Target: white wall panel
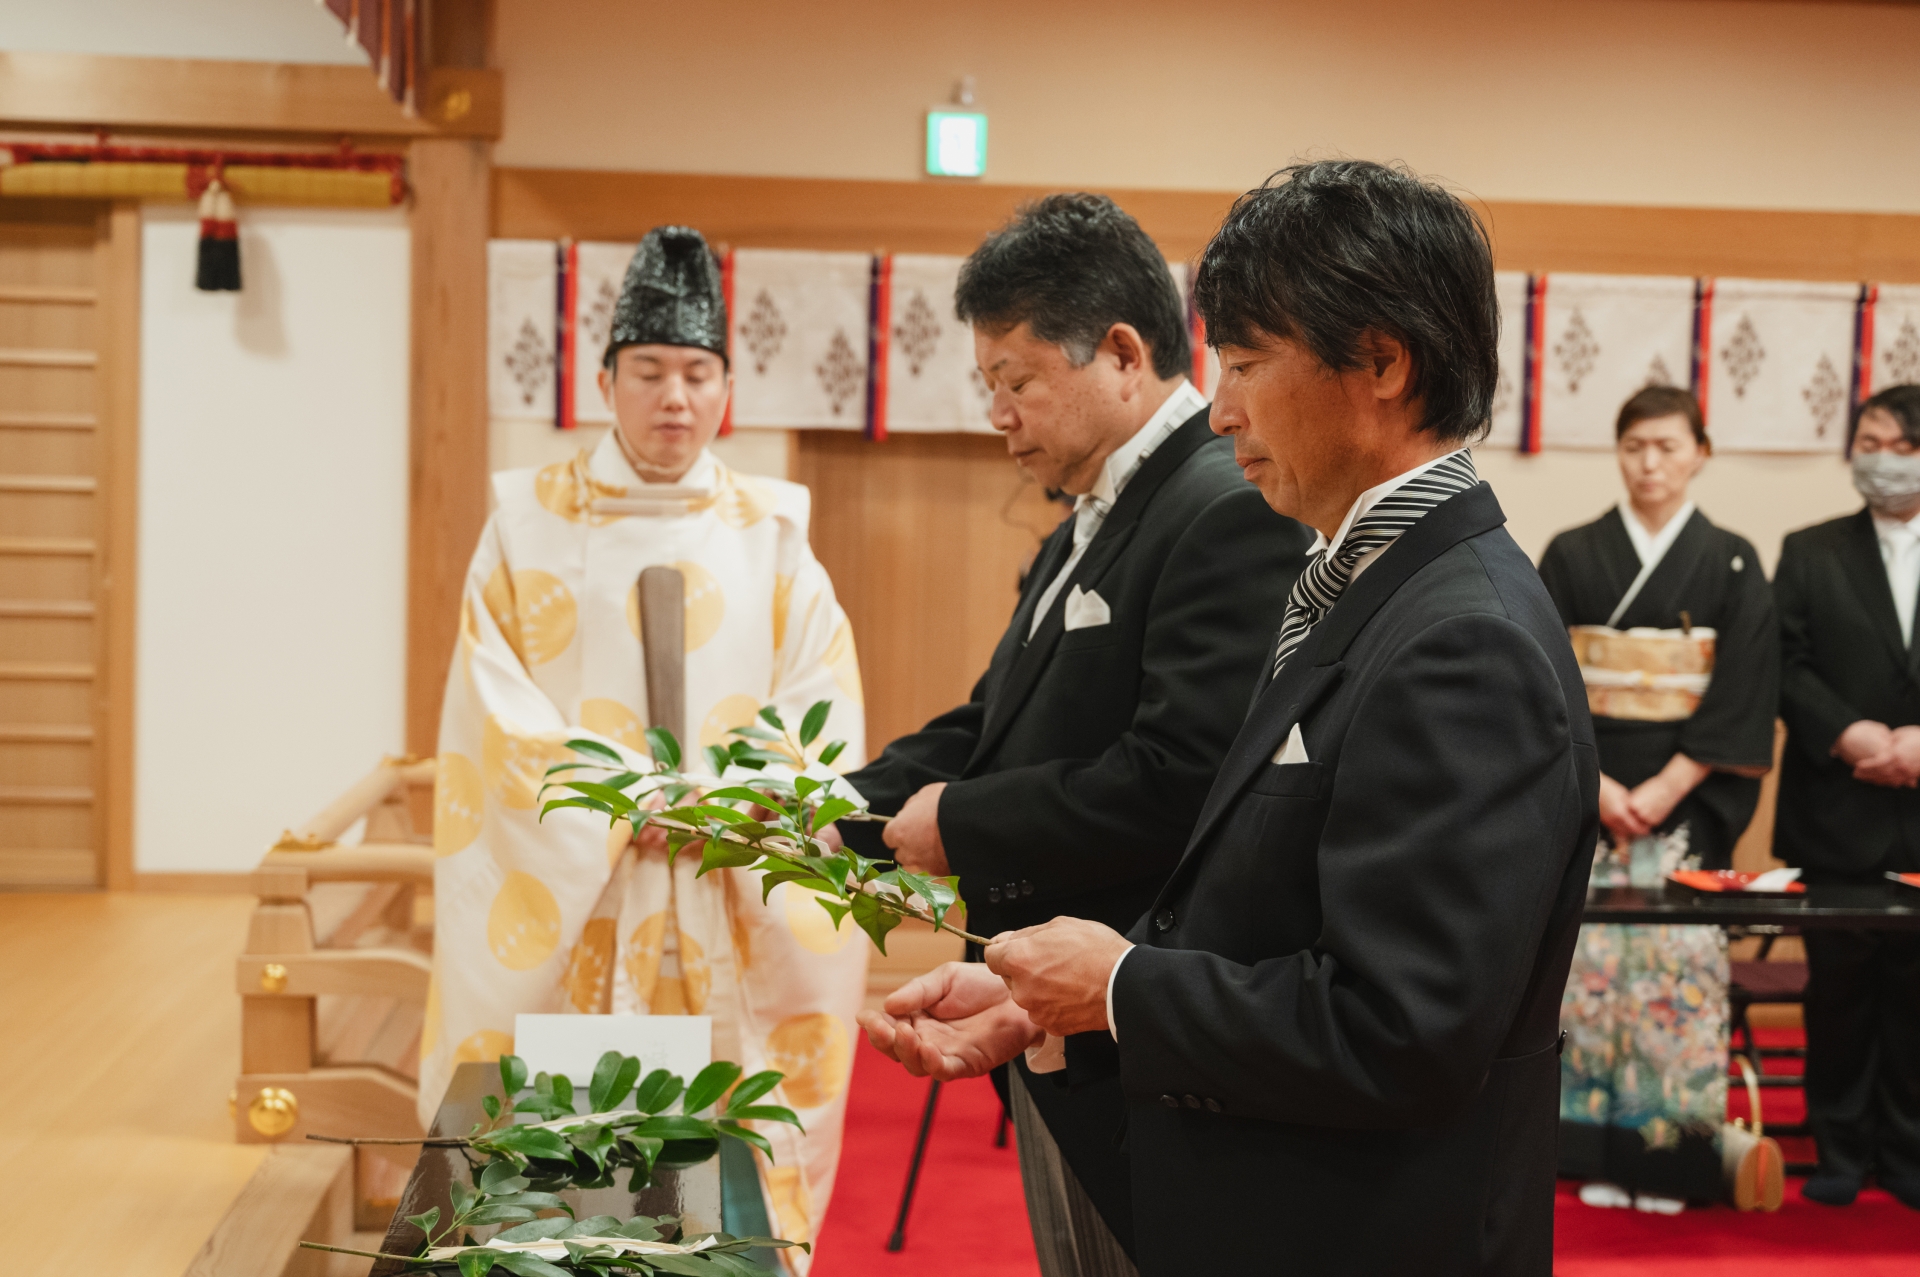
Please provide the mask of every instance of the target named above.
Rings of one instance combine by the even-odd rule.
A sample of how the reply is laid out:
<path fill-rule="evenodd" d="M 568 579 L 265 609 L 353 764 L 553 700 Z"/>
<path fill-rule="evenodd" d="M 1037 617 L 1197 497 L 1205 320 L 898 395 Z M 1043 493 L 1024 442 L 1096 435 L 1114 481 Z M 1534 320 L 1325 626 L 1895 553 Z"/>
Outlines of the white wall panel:
<path fill-rule="evenodd" d="M 402 211 L 244 210 L 241 219 L 243 292 L 205 294 L 192 288 L 198 227 L 188 209 L 148 206 L 143 241 L 135 859 L 140 871 L 247 870 L 284 826 L 303 820 L 403 740 L 406 579 L 409 242 Z"/>
<path fill-rule="evenodd" d="M 365 52 L 347 42 L 343 24 L 311 0 L 72 0 L 12 0 L 0 6 L 0 49 L 154 57 L 171 57 L 367 65 Z"/>

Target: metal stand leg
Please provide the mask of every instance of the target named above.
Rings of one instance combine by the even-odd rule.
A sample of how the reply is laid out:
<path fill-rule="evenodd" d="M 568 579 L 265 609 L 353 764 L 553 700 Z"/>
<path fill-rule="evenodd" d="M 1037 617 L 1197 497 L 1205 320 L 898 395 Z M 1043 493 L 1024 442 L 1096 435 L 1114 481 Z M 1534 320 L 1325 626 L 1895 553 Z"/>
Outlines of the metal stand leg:
<path fill-rule="evenodd" d="M 935 1078 L 931 1082 L 911 1159 L 900 1205 L 893 1230 L 886 1243 L 887 1252 L 899 1252 L 904 1248 L 906 1223 L 916 1188 L 942 1083 Z"/>

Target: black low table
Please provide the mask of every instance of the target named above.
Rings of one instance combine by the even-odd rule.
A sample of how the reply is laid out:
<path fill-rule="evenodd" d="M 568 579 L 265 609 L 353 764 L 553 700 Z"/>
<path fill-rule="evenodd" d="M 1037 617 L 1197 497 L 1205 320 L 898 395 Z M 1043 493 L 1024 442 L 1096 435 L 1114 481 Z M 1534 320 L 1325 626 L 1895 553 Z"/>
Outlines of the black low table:
<path fill-rule="evenodd" d="M 1743 927 L 1776 926 L 1798 930 L 1821 929 L 1920 930 L 1920 891 L 1886 880 L 1880 883 L 1811 885 L 1805 893 L 1782 897 L 1756 897 L 1738 893 L 1700 893 L 1671 884 L 1656 888 L 1614 887 L 1593 888 L 1589 893 L 1582 921 L 1591 924 L 1700 924 Z"/>
<path fill-rule="evenodd" d="M 678 1170 L 656 1170 L 651 1185 L 636 1194 L 617 1187 L 563 1192 L 559 1195 L 573 1207 L 576 1218 L 607 1214 L 620 1219 L 671 1214 L 680 1218 L 683 1235 L 693 1236 L 722 1230 L 721 1166 L 717 1157 L 699 1165 Z M 463 1148 L 423 1146 L 380 1250 L 392 1254 L 416 1254 L 425 1238 L 407 1219 L 438 1205 L 443 1220 L 451 1216 L 450 1185 L 456 1181 L 470 1185 L 474 1180 Z M 493 1064 L 469 1063 L 458 1066 L 430 1131 L 430 1137 L 463 1137 L 477 1124 L 488 1121 L 480 1102 L 485 1095 L 502 1095 L 498 1068 Z M 396 1259 L 375 1261 L 369 1277 L 394 1277 L 410 1270 Z M 476 1241 L 483 1241 L 498 1231 L 498 1225 L 472 1229 Z"/>

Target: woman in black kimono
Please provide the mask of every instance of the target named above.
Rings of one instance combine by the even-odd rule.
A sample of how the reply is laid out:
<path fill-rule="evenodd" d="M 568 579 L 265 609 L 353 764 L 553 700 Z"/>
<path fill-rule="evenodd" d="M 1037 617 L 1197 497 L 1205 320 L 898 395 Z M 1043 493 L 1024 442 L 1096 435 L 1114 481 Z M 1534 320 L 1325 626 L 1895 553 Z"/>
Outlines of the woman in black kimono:
<path fill-rule="evenodd" d="M 1595 717 L 1602 774 L 1601 820 L 1620 842 L 1687 825 L 1689 851 L 1705 869 L 1725 868 L 1755 809 L 1762 775 L 1771 767 L 1779 680 L 1778 636 L 1771 592 L 1750 542 L 1713 524 L 1688 499 L 1687 488 L 1711 452 L 1698 405 L 1689 391 L 1649 386 L 1624 404 L 1617 423 L 1618 453 L 1630 500 L 1593 522 L 1555 536 L 1541 561 L 1540 573 L 1566 625 L 1671 630 L 1706 626 L 1716 631 L 1713 676 L 1691 717 L 1664 722 Z M 1654 544 L 1656 561 L 1647 569 L 1635 541 Z"/>
<path fill-rule="evenodd" d="M 1653 884 L 1674 867 L 1725 868 L 1758 803 L 1759 778 L 1772 763 L 1780 662 L 1772 595 L 1750 542 L 1709 522 L 1688 499 L 1687 488 L 1711 452 L 1697 402 L 1686 390 L 1650 386 L 1628 400 L 1617 419 L 1617 450 L 1629 501 L 1587 525 L 1557 535 L 1541 560 L 1541 575 L 1567 626 L 1665 632 L 1638 636 L 1643 650 L 1700 654 L 1709 629 L 1713 640 L 1705 674 L 1653 677 L 1660 690 L 1623 697 L 1617 689 L 1643 676 L 1585 664 L 1602 772 L 1601 819 L 1609 835 L 1596 855 L 1595 881 Z M 1563 1006 L 1562 1172 L 1590 1179 L 1581 1197 L 1590 1204 L 1677 1213 L 1688 1199 L 1718 1199 L 1723 1191 L 1719 1136 L 1726 1116 L 1728 967 L 1724 932 L 1715 926 L 1584 926 Z"/>

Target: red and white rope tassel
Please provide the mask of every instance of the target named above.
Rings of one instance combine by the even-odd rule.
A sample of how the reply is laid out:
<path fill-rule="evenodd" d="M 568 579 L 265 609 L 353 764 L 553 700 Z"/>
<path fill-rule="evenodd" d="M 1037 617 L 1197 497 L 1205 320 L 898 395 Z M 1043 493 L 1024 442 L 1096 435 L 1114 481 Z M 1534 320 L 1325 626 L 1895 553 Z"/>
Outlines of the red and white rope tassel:
<path fill-rule="evenodd" d="M 201 291 L 237 291 L 242 288 L 234 204 L 221 180 L 216 176 L 209 181 L 199 203 L 200 234 L 195 285 Z"/>

